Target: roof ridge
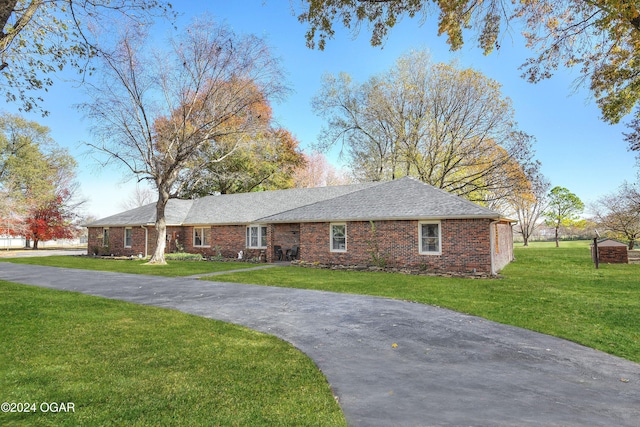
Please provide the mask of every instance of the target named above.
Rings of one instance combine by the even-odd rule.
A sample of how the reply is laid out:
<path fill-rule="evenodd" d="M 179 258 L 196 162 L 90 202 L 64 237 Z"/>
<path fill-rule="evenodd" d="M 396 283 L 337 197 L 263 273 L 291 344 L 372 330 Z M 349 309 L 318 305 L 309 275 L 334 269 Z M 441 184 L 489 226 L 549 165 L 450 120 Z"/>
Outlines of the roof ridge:
<path fill-rule="evenodd" d="M 277 193 L 297 191 L 307 191 L 312 190 L 332 188 L 341 187 L 357 187 L 369 183 L 367 182 L 364 183 L 343 184 L 339 185 L 329 185 L 314 187 L 299 187 L 280 189 L 257 191 L 242 192 L 236 193 L 224 194 L 212 195 L 208 195 L 194 199 L 178 199 L 181 200 L 192 200 L 196 201 L 210 198 L 223 197 L 248 197 L 252 195 L 270 193 Z M 359 191 L 359 189 L 354 189 L 354 191 Z"/>
<path fill-rule="evenodd" d="M 348 195 L 352 195 L 359 192 L 364 191 L 376 186 L 386 183 L 382 181 L 377 182 L 371 181 L 372 182 L 367 182 L 355 184 L 351 184 L 338 186 L 333 187 L 344 187 L 351 186 L 355 187 L 358 186 L 362 186 L 366 184 L 372 184 L 362 188 L 357 188 L 352 191 L 322 200 L 320 200 L 310 203 L 288 209 L 277 213 L 276 215 L 280 215 L 289 212 L 299 209 L 308 207 L 329 201 L 330 200 L 334 200 Z M 275 215 L 268 215 L 255 220 L 260 221 Z M 329 186 L 324 187 L 312 187 L 307 189 L 321 188 L 325 188 Z"/>

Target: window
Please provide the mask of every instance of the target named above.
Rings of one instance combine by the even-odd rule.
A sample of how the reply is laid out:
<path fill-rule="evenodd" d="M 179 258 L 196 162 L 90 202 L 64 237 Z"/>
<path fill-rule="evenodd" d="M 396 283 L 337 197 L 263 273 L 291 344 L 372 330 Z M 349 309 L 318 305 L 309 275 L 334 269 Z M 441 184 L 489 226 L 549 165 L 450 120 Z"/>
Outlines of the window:
<path fill-rule="evenodd" d="M 346 224 L 331 224 L 331 252 L 346 252 L 347 248 L 346 243 Z"/>
<path fill-rule="evenodd" d="M 246 248 L 267 248 L 267 227 L 260 225 L 252 225 L 247 227 L 246 232 Z"/>
<path fill-rule="evenodd" d="M 103 246 L 109 246 L 109 228 L 103 228 L 103 233 L 102 237 L 103 241 Z"/>
<path fill-rule="evenodd" d="M 419 224 L 420 252 L 422 254 L 434 254 L 438 255 L 441 254 L 441 243 L 440 222 L 427 222 Z"/>
<path fill-rule="evenodd" d="M 125 228 L 124 235 L 124 244 L 125 248 L 131 248 L 132 246 L 132 229 L 130 228 Z"/>
<path fill-rule="evenodd" d="M 208 237 L 208 233 L 206 232 L 210 229 L 202 227 L 201 227 L 194 228 L 194 230 L 193 247 L 202 247 L 209 246 Z"/>

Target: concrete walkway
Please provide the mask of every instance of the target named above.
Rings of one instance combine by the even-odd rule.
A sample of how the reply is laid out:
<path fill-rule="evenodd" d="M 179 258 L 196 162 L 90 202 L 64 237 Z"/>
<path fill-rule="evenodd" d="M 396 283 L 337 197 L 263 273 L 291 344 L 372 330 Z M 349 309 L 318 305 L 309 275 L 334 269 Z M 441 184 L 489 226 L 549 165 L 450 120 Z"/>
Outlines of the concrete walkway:
<path fill-rule="evenodd" d="M 291 343 L 311 357 L 326 376 L 351 426 L 621 426 L 640 426 L 640 365 L 562 340 L 435 307 L 380 298 L 312 291 L 171 278 L 128 275 L 0 263 L 0 279 L 46 287 L 73 291 L 173 309 L 234 323 L 277 336 Z"/>

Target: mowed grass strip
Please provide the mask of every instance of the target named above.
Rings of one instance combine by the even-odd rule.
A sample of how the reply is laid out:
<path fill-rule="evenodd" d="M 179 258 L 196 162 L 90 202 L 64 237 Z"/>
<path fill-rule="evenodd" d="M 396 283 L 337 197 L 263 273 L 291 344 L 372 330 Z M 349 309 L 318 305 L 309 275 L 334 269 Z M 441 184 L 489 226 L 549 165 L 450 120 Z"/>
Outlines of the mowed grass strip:
<path fill-rule="evenodd" d="M 560 337 L 640 363 L 640 265 L 601 265 L 597 271 L 590 259 L 589 242 L 562 242 L 560 248 L 555 248 L 552 243 L 533 244 L 529 247 L 517 247 L 515 251 L 516 260 L 505 268 L 500 279 L 476 279 L 412 276 L 400 274 L 318 270 L 308 268 L 286 267 L 216 276 L 212 280 L 320 290 L 394 298 L 439 306 Z"/>
<path fill-rule="evenodd" d="M 175 260 L 170 261 L 165 265 L 149 265 L 146 260 L 110 259 L 96 258 L 85 256 L 66 256 L 29 257 L 21 258 L 0 258 L 0 262 L 9 262 L 21 264 L 51 266 L 56 267 L 115 272 L 173 277 L 186 276 L 255 267 L 257 264 L 238 262 L 183 261 Z"/>
<path fill-rule="evenodd" d="M 32 413 L 0 413 L 0 426 L 41 426 L 116 425 L 139 426 L 182 425 L 197 426 L 289 426 L 346 425 L 345 420 L 324 377 L 310 359 L 283 341 L 245 328 L 165 309 L 142 306 L 69 292 L 51 290 L 0 281 L 0 402 L 38 403 L 37 411 Z M 43 402 L 73 402 L 74 412 L 43 413 L 39 405 Z"/>

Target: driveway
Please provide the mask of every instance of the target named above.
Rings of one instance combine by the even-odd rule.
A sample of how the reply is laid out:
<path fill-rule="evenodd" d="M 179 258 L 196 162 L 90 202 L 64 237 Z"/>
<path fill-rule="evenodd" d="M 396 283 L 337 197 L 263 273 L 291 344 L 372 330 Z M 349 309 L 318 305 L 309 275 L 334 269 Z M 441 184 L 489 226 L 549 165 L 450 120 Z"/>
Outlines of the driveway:
<path fill-rule="evenodd" d="M 67 290 L 173 309 L 241 325 L 277 336 L 291 343 L 312 358 L 328 379 L 351 426 L 541 426 L 640 426 L 640 365 L 563 340 L 431 306 L 380 298 L 313 291 L 180 279 L 93 272 L 0 263 L 0 279 L 57 289 Z"/>

